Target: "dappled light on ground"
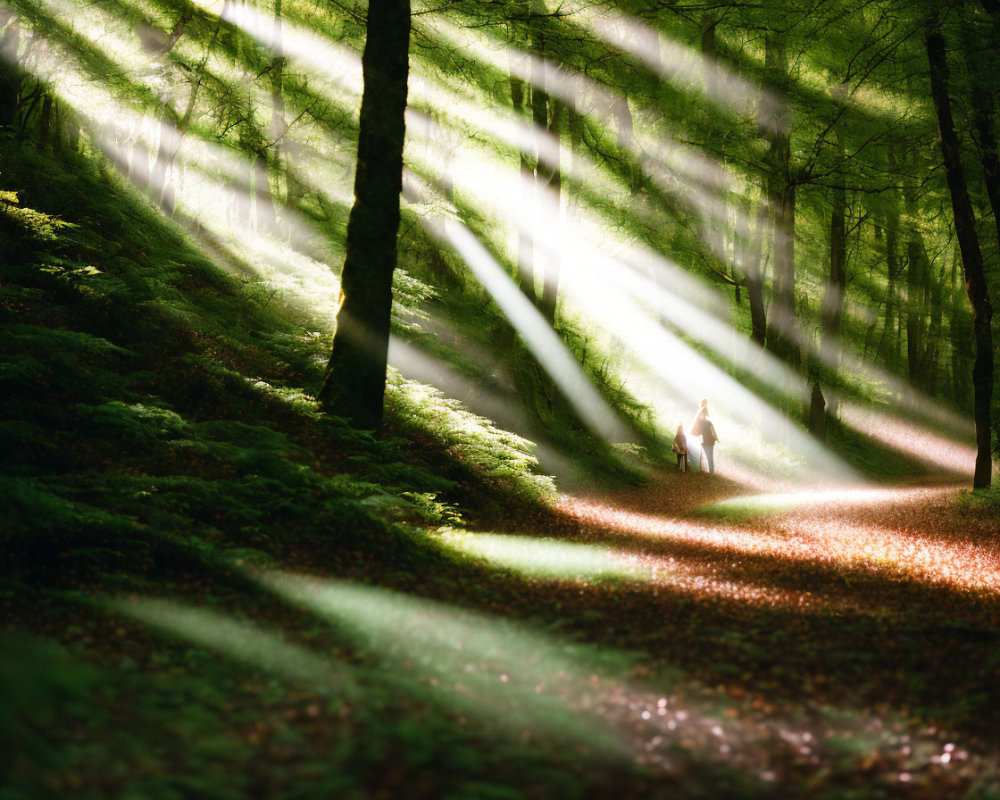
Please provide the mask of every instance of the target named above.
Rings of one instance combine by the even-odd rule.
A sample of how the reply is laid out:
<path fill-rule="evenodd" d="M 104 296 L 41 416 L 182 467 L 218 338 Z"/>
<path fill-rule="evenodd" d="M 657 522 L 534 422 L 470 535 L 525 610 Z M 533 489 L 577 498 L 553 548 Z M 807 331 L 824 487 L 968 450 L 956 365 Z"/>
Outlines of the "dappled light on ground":
<path fill-rule="evenodd" d="M 565 498 L 559 503 L 562 512 L 581 525 L 582 535 L 591 542 L 613 541 L 618 544 L 636 539 L 635 550 L 651 547 L 657 555 L 643 556 L 654 565 L 658 557 L 672 556 L 660 580 L 671 581 L 673 575 L 688 573 L 687 588 L 749 600 L 765 597 L 771 602 L 797 607 L 835 601 L 789 589 L 765 592 L 754 583 L 760 576 L 782 570 L 782 564 L 823 566 L 848 588 L 859 579 L 915 582 L 995 597 L 1000 596 L 1000 554 L 995 529 L 991 538 L 987 522 L 980 539 L 969 541 L 975 526 L 962 530 L 955 526 L 940 533 L 919 524 L 921 511 L 939 507 L 953 493 L 946 489 L 835 489 L 737 497 L 705 505 L 694 518 L 681 518 L 619 508 L 592 500 Z M 738 582 L 722 581 L 714 575 L 732 559 L 766 559 L 757 567 L 747 565 L 732 573 Z"/>
<path fill-rule="evenodd" d="M 644 765 L 663 778 L 681 779 L 705 769 L 734 770 L 741 784 L 761 791 L 799 780 L 819 768 L 831 776 L 861 773 L 882 787 L 908 782 L 914 773 L 960 774 L 977 759 L 931 727 L 916 730 L 906 718 L 884 707 L 879 713 L 827 706 L 784 711 L 774 698 L 739 683 L 709 686 L 676 668 L 655 678 L 631 665 L 634 657 L 523 623 L 408 594 L 350 582 L 267 570 L 250 573 L 300 614 L 312 614 L 329 623 L 331 634 L 341 642 L 336 659 L 315 648 L 291 644 L 259 625 L 238 621 L 223 613 L 160 600 L 133 598 L 113 602 L 115 610 L 171 637 L 211 648 L 245 665 L 359 707 L 378 708 L 387 692 L 398 701 L 428 703 L 495 737 L 542 744 L 592 748 L 595 758 L 612 763 Z M 312 706 L 309 713 L 320 721 L 327 712 L 342 715 L 346 706 Z M 552 545 L 551 556 L 574 559 L 567 546 Z"/>
<path fill-rule="evenodd" d="M 242 663 L 263 669 L 287 679 L 304 683 L 325 694 L 342 695 L 354 692 L 353 680 L 344 669 L 299 645 L 287 642 L 277 633 L 250 622 L 238 620 L 220 612 L 159 599 L 135 597 L 111 603 L 114 609 L 166 634 L 217 650 Z"/>

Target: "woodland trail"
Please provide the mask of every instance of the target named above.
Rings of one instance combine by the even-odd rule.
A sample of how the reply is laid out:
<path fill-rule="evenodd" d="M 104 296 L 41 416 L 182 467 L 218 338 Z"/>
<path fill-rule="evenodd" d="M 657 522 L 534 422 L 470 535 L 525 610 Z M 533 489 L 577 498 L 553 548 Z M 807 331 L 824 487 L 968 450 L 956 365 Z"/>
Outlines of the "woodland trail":
<path fill-rule="evenodd" d="M 956 796 L 994 769 L 997 756 L 1000 658 L 1000 527 L 990 513 L 960 499 L 958 486 L 942 484 L 778 492 L 752 495 L 721 477 L 665 472 L 646 488 L 588 497 L 564 496 L 558 508 L 577 528 L 565 538 L 602 547 L 621 566 L 624 584 L 591 596 L 607 641 L 645 651 L 631 689 L 624 683 L 606 697 L 602 713 L 630 741 L 637 760 L 676 778 L 733 768 L 793 797 L 805 786 L 852 786 L 896 796 Z"/>
<path fill-rule="evenodd" d="M 1000 533 L 991 514 L 946 484 L 751 495 L 723 477 L 666 473 L 643 489 L 561 497 L 553 515 L 505 533 L 445 530 L 417 533 L 418 547 L 453 549 L 474 559 L 435 560 L 424 573 L 381 552 L 346 555 L 320 536 L 289 546 L 267 564 L 239 566 L 237 581 L 177 570 L 124 596 L 101 581 L 65 598 L 23 603 L 6 610 L 7 624 L 64 642 L 88 664 L 73 707 L 54 702 L 46 718 L 52 740 L 103 743 L 46 780 L 57 795 L 89 786 L 95 796 L 115 796 L 102 765 L 113 755 L 128 781 L 229 781 L 232 774 L 259 796 L 294 796 L 319 775 L 356 788 L 356 797 L 831 798 L 992 798 L 1000 781 Z M 68 670 L 65 653 L 41 670 Z"/>

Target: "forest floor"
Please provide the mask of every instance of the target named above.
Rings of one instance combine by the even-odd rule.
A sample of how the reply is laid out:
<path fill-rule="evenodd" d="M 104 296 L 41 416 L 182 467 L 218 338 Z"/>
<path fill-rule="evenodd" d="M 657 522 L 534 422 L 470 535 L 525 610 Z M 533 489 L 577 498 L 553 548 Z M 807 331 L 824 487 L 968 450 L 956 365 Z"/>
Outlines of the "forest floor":
<path fill-rule="evenodd" d="M 3 592 L 5 627 L 62 642 L 59 647 L 24 644 L 35 657 L 32 683 L 6 663 L 7 681 L 36 687 L 23 698 L 32 718 L 18 756 L 10 756 L 11 797 L 449 797 L 820 797 L 995 798 L 1000 796 L 1000 532 L 994 512 L 952 485 L 919 485 L 753 495 L 723 477 L 663 471 L 644 489 L 561 497 L 550 515 L 491 534 L 444 528 L 427 534 L 428 542 L 463 556 L 423 575 L 391 568 L 378 559 L 346 560 L 316 545 L 291 542 L 271 559 L 250 558 L 226 581 L 178 567 L 168 578 L 126 591 L 99 578 L 82 581 L 68 590 Z"/>

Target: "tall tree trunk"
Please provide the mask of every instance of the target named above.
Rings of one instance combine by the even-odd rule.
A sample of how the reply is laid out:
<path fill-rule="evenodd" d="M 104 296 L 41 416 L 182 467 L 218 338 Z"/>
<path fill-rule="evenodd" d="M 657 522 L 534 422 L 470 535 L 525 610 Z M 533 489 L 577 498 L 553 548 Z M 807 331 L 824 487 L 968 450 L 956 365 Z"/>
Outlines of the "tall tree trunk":
<path fill-rule="evenodd" d="M 922 370 L 925 377 L 924 383 L 932 397 L 937 395 L 938 377 L 938 361 L 940 350 L 943 310 L 943 299 L 942 286 L 945 276 L 943 266 L 936 274 L 932 274 L 933 265 L 928 265 L 928 306 L 930 310 L 930 318 L 923 357 Z"/>
<path fill-rule="evenodd" d="M 616 128 L 616 143 L 623 155 L 632 151 L 635 139 L 634 132 L 634 123 L 627 96 L 615 94 L 611 110 Z M 630 190 L 634 193 L 641 189 L 640 172 L 636 167 L 632 158 L 627 156 L 625 162 L 628 166 L 628 180 Z"/>
<path fill-rule="evenodd" d="M 41 145 L 49 145 L 51 137 L 51 123 L 53 103 L 53 97 L 50 91 L 46 91 L 42 100 L 42 106 L 40 114 L 39 132 Z"/>
<path fill-rule="evenodd" d="M 516 280 L 519 287 L 530 299 L 534 300 L 533 238 L 530 231 L 518 229 L 517 271 Z M 521 196 L 525 207 L 529 207 L 535 190 L 535 182 L 533 162 L 537 149 L 534 145 L 534 137 L 531 137 L 532 153 L 521 148 L 519 156 Z M 510 90 L 512 107 L 515 114 L 520 117 L 525 107 L 525 83 L 519 76 L 519 66 L 512 63 L 517 59 L 523 58 L 520 54 L 512 52 L 510 56 L 512 62 L 510 71 Z"/>
<path fill-rule="evenodd" d="M 561 129 L 560 120 L 562 113 L 562 105 L 551 96 L 549 100 L 550 111 L 548 133 L 555 142 L 555 163 L 546 166 L 544 171 L 540 171 L 540 187 L 548 196 L 548 200 L 553 201 L 560 228 L 562 223 L 561 196 L 562 173 L 561 168 Z M 557 236 L 557 247 L 553 248 L 546 259 L 541 302 L 541 311 L 551 325 L 555 320 L 561 267 Z"/>
<path fill-rule="evenodd" d="M 272 30 L 272 53 L 273 57 L 271 73 L 271 140 L 272 163 L 275 164 L 277 180 L 281 181 L 282 175 L 287 175 L 286 170 L 281 169 L 283 150 L 283 138 L 288 128 L 285 118 L 284 83 L 284 72 L 285 60 L 283 38 L 282 11 L 282 0 L 276 0 Z M 281 202 L 281 190 L 279 185 L 276 192 L 276 199 Z M 288 188 L 285 189 L 285 202 L 287 203 Z"/>
<path fill-rule="evenodd" d="M 760 200 L 757 205 L 755 229 L 748 247 L 748 254 L 744 267 L 748 301 L 751 318 L 751 340 L 764 349 L 766 341 L 767 321 L 764 300 L 764 288 L 763 249 L 765 232 L 767 228 L 769 217 L 766 189 L 762 188 Z"/>
<path fill-rule="evenodd" d="M 905 322 L 907 346 L 906 350 L 908 374 L 911 384 L 921 386 L 924 381 L 924 365 L 928 278 L 930 270 L 930 262 L 918 224 L 920 213 L 915 187 L 908 181 L 904 181 L 903 192 L 907 215 L 906 307 Z"/>
<path fill-rule="evenodd" d="M 0 26 L 7 25 L 0 38 L 0 127 L 13 127 L 17 116 L 20 89 L 24 76 L 18 66 L 18 52 L 20 45 L 20 24 L 12 12 L 0 7 Z"/>
<path fill-rule="evenodd" d="M 994 370 L 994 355 L 991 325 L 992 307 L 989 297 L 982 255 L 975 227 L 975 220 L 961 160 L 959 141 L 955 130 L 948 93 L 948 68 L 944 38 L 936 12 L 930 14 L 926 20 L 925 31 L 932 97 L 938 121 L 942 152 L 952 203 L 956 233 L 961 251 L 967 292 L 973 309 L 973 331 L 976 353 L 973 371 L 974 405 L 977 451 L 973 484 L 975 488 L 989 488 L 992 477 L 991 404 Z"/>
<path fill-rule="evenodd" d="M 382 421 L 391 315 L 393 274 L 397 263 L 397 236 L 400 218 L 410 24 L 410 0 L 369 0 L 366 41 L 362 61 L 363 82 L 354 201 L 349 217 L 345 260 L 341 277 L 340 303 L 332 351 L 319 399 L 325 412 L 345 417 L 357 428 L 379 430 Z"/>
<path fill-rule="evenodd" d="M 885 232 L 887 280 L 886 311 L 882 341 L 879 347 L 879 354 L 886 365 L 895 366 L 899 361 L 899 338 L 896 323 L 902 317 L 897 284 L 901 271 L 899 255 L 899 229 L 900 213 L 898 196 L 894 191 L 889 194 L 889 205 L 885 212 Z M 890 152 L 890 165 L 893 158 Z"/>
<path fill-rule="evenodd" d="M 795 368 L 800 364 L 798 323 L 795 313 L 795 274 L 794 251 L 796 187 L 791 177 L 790 124 L 788 104 L 782 92 L 787 84 L 787 69 L 784 39 L 782 35 L 769 32 L 765 40 L 765 70 L 767 87 L 781 94 L 773 103 L 766 133 L 770 144 L 766 159 L 767 169 L 766 181 L 767 197 L 772 223 L 772 254 L 774 267 L 773 290 L 773 303 L 768 321 L 767 346 L 777 356 Z"/>
<path fill-rule="evenodd" d="M 970 102 L 973 141 L 982 167 L 988 195 L 997 231 L 998 241 L 1000 241 L 1000 163 L 996 137 L 993 132 L 994 116 L 994 95 L 986 81 L 987 75 L 992 76 L 996 87 L 996 77 L 979 54 L 987 49 L 987 45 L 980 41 L 970 19 L 966 19 L 963 26 L 965 60 L 971 83 Z M 995 49 L 1000 33 L 1000 17 L 993 13 L 991 17 L 991 29 L 989 37 Z"/>
<path fill-rule="evenodd" d="M 836 371 L 840 342 L 841 324 L 846 287 L 846 215 L 847 205 L 846 190 L 842 187 L 838 187 L 833 190 L 833 205 L 831 213 L 830 240 L 830 274 L 822 302 L 822 327 L 821 360 L 824 366 L 832 372 Z"/>
<path fill-rule="evenodd" d="M 268 174 L 266 153 L 262 150 L 255 154 L 253 165 L 254 181 L 255 214 L 258 233 L 264 233 L 273 234 L 276 229 L 276 215 Z"/>
<path fill-rule="evenodd" d="M 551 169 L 542 159 L 543 145 L 543 138 L 548 127 L 549 97 L 547 92 L 546 67 L 544 59 L 545 41 L 543 36 L 536 32 L 532 38 L 533 56 L 531 60 L 530 77 L 530 101 L 533 135 L 535 142 L 533 163 L 534 169 L 533 196 L 533 206 L 542 209 L 546 201 L 547 184 L 551 175 Z M 541 271 L 540 266 L 539 249 L 536 245 L 534 249 L 532 268 L 526 276 L 528 289 L 527 296 L 539 307 L 543 304 L 536 288 Z M 540 222 L 535 222 L 535 229 L 538 230 Z M 538 237 L 534 235 L 533 240 L 537 244 Z"/>
<path fill-rule="evenodd" d="M 958 283 L 958 268 L 961 256 L 957 248 L 952 264 L 949 286 L 951 298 L 949 320 L 949 326 L 951 353 L 951 379 L 953 400 L 959 408 L 968 409 L 969 391 L 967 348 L 972 337 L 967 317 L 969 309 L 964 305 Z"/>

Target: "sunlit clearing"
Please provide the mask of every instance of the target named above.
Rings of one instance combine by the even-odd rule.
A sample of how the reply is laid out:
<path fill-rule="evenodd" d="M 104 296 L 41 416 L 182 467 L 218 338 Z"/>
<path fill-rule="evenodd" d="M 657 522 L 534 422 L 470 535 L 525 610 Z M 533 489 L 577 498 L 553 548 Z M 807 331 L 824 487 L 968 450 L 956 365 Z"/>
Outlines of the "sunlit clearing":
<path fill-rule="evenodd" d="M 844 422 L 856 430 L 878 441 L 885 446 L 902 453 L 921 462 L 946 469 L 962 475 L 973 475 L 976 457 L 976 449 L 968 444 L 922 429 L 906 419 L 872 409 L 863 408 L 854 403 L 842 402 L 841 415 Z"/>
<path fill-rule="evenodd" d="M 218 612 L 181 605 L 171 601 L 149 598 L 133 598 L 111 602 L 112 607 L 119 612 L 171 635 L 210 649 L 217 650 L 234 659 L 288 679 L 308 684 L 312 689 L 336 695 L 349 694 L 356 691 L 353 679 L 348 675 L 346 670 L 297 645 L 285 642 L 276 634 L 250 623 L 234 619 Z"/>
<path fill-rule="evenodd" d="M 273 572 L 257 576 L 261 583 L 295 605 L 305 607 L 329 622 L 356 645 L 372 654 L 383 668 L 418 682 L 443 702 L 477 718 L 524 735 L 593 746 L 609 754 L 622 754 L 623 742 L 586 709 L 592 708 L 610 675 L 621 671 L 626 661 L 615 653 L 546 636 L 525 625 L 380 588 Z"/>
<path fill-rule="evenodd" d="M 493 564 L 507 568 L 529 577 L 564 579 L 588 582 L 641 577 L 635 568 L 608 548 L 595 545 L 570 543 L 532 537 L 452 531 L 441 536 L 441 541 L 455 551 L 484 559 Z"/>
<path fill-rule="evenodd" d="M 668 427 L 689 421 L 702 397 L 709 397 L 721 413 L 715 422 L 730 451 L 742 460 L 757 464 L 774 458 L 777 442 L 797 459 L 805 459 L 815 473 L 796 468 L 804 478 L 853 478 L 853 471 L 792 422 L 679 337 L 673 330 L 705 343 L 731 361 L 752 368 L 759 377 L 798 399 L 804 390 L 804 380 L 705 308 L 720 308 L 721 298 L 665 259 L 640 246 L 608 240 L 595 223 L 559 207 L 544 195 L 524 198 L 515 169 L 499 170 L 495 163 L 463 150 L 450 154 L 457 187 L 468 192 L 468 200 L 491 218 L 511 222 L 522 235 L 532 237 L 537 253 L 561 265 L 560 290 L 563 304 L 585 314 L 591 331 L 599 327 L 633 359 L 640 361 L 672 394 L 691 410 Z M 466 228 L 449 221 L 457 249 L 485 283 L 487 276 L 495 282 L 487 287 L 529 342 L 546 343 L 535 352 L 541 360 L 549 341 L 559 342 L 549 325 Z M 652 395 L 637 392 L 637 397 L 659 409 L 665 404 L 662 389 Z M 411 172 L 406 179 L 414 194 L 425 196 L 428 192 Z M 523 313 L 533 326 L 527 334 L 518 315 Z M 490 185 L 490 193 L 474 192 L 475 186 Z M 433 217 L 422 217 L 425 225 L 434 228 Z M 580 371 L 573 361 L 573 374 Z"/>
<path fill-rule="evenodd" d="M 565 282 L 565 288 L 582 311 L 600 324 L 669 388 L 670 394 L 686 399 L 692 419 L 702 397 L 710 398 L 712 417 L 722 441 L 736 442 L 748 435 L 737 451 L 738 457 L 747 458 L 756 448 L 751 444 L 756 437 L 784 445 L 796 456 L 805 459 L 808 468 L 802 478 L 815 478 L 808 471 L 815 470 L 820 474 L 845 480 L 854 477 L 851 469 L 781 413 L 661 324 L 659 316 L 626 292 L 616 278 L 622 272 L 596 266 L 582 255 L 579 259 L 573 259 L 574 269 Z M 752 363 L 766 365 L 770 356 L 761 353 Z M 676 420 L 688 426 L 690 418 Z M 739 346 L 746 351 L 747 345 L 744 339 Z"/>

